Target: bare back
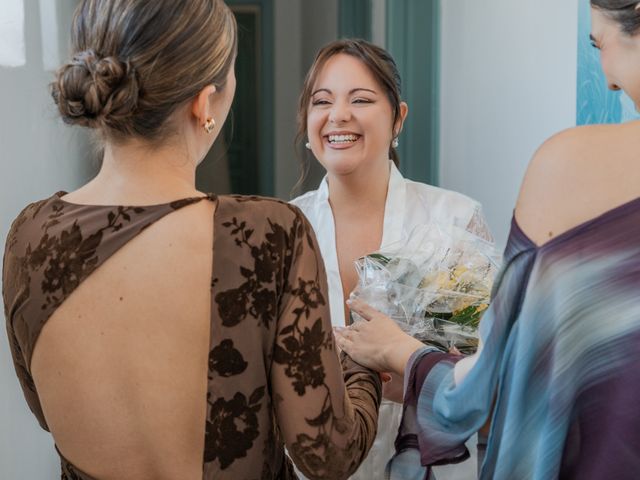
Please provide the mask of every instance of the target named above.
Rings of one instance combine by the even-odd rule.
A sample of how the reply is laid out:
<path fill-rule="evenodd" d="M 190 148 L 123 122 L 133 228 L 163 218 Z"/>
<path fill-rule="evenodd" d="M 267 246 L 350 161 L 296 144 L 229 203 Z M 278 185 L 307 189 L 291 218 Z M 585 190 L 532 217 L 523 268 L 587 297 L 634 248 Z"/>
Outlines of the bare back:
<path fill-rule="evenodd" d="M 54 313 L 41 333 L 32 358 L 32 371 L 49 427 L 62 454 L 91 476 L 102 479 L 201 479 L 202 474 L 210 320 L 214 202 L 202 201 L 170 213 L 147 228 L 121 248 L 85 280 Z"/>

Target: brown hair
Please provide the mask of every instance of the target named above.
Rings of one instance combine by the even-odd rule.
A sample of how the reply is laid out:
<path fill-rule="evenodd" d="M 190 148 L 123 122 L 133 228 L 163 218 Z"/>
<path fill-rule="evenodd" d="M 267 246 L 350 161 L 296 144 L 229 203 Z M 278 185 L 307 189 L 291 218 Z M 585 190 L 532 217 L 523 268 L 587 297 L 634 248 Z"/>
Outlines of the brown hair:
<path fill-rule="evenodd" d="M 173 132 L 167 120 L 176 108 L 193 98 L 205 87 L 212 84 L 219 89 L 223 88 L 237 50 L 236 18 L 222 0 L 83 0 L 75 11 L 72 27 L 72 43 L 73 59 L 59 69 L 51 86 L 51 93 L 65 122 L 97 129 L 104 139 L 115 141 L 134 136 L 153 142 L 165 137 Z"/>
<path fill-rule="evenodd" d="M 600 10 L 619 24 L 623 32 L 629 35 L 635 35 L 640 29 L 640 2 L 627 0 L 591 0 L 591 6 Z"/>
<path fill-rule="evenodd" d="M 319 74 L 326 63 L 330 58 L 338 54 L 345 54 L 353 56 L 364 63 L 382 86 L 392 107 L 394 126 L 401 117 L 400 109 L 401 97 L 401 80 L 396 63 L 388 52 L 382 48 L 362 39 L 342 39 L 330 43 L 323 47 L 318 53 L 306 76 L 298 104 L 296 145 L 299 145 L 307 133 L 307 114 L 313 88 Z M 390 145 L 389 157 L 399 166 L 399 158 L 395 149 Z M 309 164 L 305 163 L 302 168 L 302 173 L 297 185 L 301 185 L 308 172 Z"/>

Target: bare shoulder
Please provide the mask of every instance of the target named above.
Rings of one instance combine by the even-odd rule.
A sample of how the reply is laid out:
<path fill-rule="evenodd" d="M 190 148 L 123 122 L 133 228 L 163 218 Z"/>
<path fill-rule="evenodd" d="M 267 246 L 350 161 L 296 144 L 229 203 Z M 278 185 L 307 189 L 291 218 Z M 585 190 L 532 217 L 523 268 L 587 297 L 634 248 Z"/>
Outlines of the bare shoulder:
<path fill-rule="evenodd" d="M 640 163 L 636 160 L 640 152 L 640 121 L 621 125 L 597 125 L 572 128 L 558 133 L 542 144 L 531 160 L 521 188 L 515 212 L 518 222 L 523 229 L 536 243 L 541 244 L 559 234 L 612 208 L 635 198 L 640 194 Z"/>
<path fill-rule="evenodd" d="M 592 156 L 592 148 L 595 141 L 594 137 L 601 135 L 601 126 L 587 126 L 568 129 L 556 134 L 545 141 L 537 150 L 529 163 L 521 188 L 516 209 L 520 212 L 529 208 L 535 204 L 540 205 L 540 195 L 547 197 L 566 191 L 567 181 L 574 176 L 580 168 L 586 166 L 586 157 Z"/>

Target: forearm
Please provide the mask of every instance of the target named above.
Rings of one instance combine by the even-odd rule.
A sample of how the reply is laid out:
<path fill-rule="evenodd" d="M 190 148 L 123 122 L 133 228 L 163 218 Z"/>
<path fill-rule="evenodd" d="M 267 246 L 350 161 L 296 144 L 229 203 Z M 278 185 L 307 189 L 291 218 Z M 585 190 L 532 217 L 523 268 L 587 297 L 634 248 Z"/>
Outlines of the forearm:
<path fill-rule="evenodd" d="M 352 450 L 353 457 L 349 459 L 349 463 L 354 467 L 346 473 L 352 474 L 366 457 L 375 439 L 377 432 L 378 417 L 379 409 L 382 398 L 382 386 L 379 374 L 363 367 L 355 362 L 347 354 L 341 354 L 341 362 L 344 373 L 344 379 L 348 400 L 353 410 L 353 419 L 355 423 L 351 431 L 347 444 L 355 442 L 358 447 Z"/>

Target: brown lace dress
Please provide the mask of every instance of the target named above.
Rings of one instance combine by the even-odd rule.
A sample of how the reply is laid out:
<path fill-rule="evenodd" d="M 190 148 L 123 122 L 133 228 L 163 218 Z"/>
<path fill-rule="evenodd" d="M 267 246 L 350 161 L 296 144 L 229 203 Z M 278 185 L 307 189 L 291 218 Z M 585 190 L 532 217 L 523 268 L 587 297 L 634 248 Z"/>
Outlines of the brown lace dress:
<path fill-rule="evenodd" d="M 280 427 L 297 433 L 286 438 L 289 453 L 303 473 L 310 478 L 343 479 L 356 469 L 374 440 L 381 392 L 379 376 L 342 356 L 343 371 L 331 371 L 322 362 L 322 351 L 335 350 L 331 329 L 324 269 L 312 229 L 296 207 L 273 200 L 241 196 L 192 198 L 161 205 L 138 207 L 77 205 L 62 201 L 63 191 L 27 207 L 14 222 L 8 235 L 3 266 L 3 294 L 8 335 L 16 371 L 27 402 L 43 428 L 48 429 L 30 370 L 33 350 L 42 328 L 53 313 L 97 267 L 149 225 L 176 210 L 202 200 L 217 202 L 211 292 L 212 309 L 206 421 L 203 450 L 203 479 L 286 479 L 297 478 L 285 453 Z M 308 413 L 304 422 L 292 426 L 286 410 L 316 404 L 324 406 Z M 92 479 L 62 457 L 62 479 Z M 286 379 L 286 391 L 277 391 L 270 380 L 279 375 Z M 308 402 L 312 398 L 321 398 L 323 402 Z"/>

